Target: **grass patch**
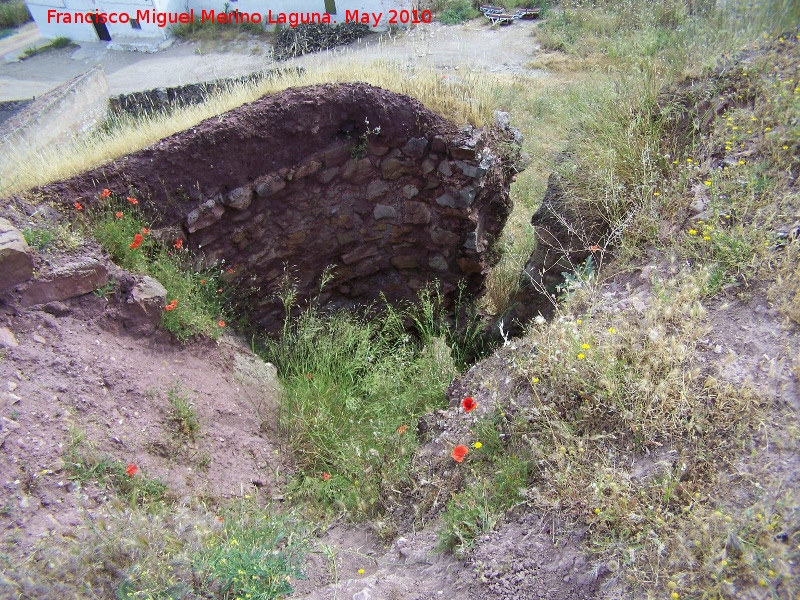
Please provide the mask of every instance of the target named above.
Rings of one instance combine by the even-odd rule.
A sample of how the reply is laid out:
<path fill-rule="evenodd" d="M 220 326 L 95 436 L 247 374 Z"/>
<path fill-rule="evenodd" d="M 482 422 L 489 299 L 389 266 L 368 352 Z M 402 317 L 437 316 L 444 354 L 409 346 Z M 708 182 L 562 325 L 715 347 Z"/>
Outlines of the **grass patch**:
<path fill-rule="evenodd" d="M 446 3 L 439 13 L 439 21 L 448 25 L 456 25 L 478 17 L 481 13 L 473 7 L 472 3 L 467 0 L 452 0 Z"/>
<path fill-rule="evenodd" d="M 171 409 L 170 418 L 176 428 L 177 433 L 193 442 L 200 429 L 200 422 L 194 406 L 181 386 L 177 385 L 172 385 L 168 391 L 167 395 L 171 405 Z"/>
<path fill-rule="evenodd" d="M 244 18 L 240 18 L 240 23 L 220 23 L 216 20 L 203 20 L 196 18 L 194 22 L 177 24 L 171 27 L 172 34 L 179 39 L 199 44 L 198 52 L 203 53 L 227 47 L 228 45 L 252 40 L 263 41 L 274 39 L 274 33 L 266 31 L 261 23 L 245 22 Z M 226 12 L 233 20 L 233 13 Z"/>
<path fill-rule="evenodd" d="M 258 510 L 248 510 L 241 505 L 220 511 L 219 521 L 223 527 L 219 535 L 215 536 L 195 555 L 194 568 L 201 574 L 202 580 L 201 588 L 212 592 L 223 598 L 251 598 L 263 600 L 285 597 L 292 592 L 291 579 L 302 575 L 301 567 L 307 547 L 302 532 L 297 523 L 286 517 L 280 517 Z"/>
<path fill-rule="evenodd" d="M 4 0 L 0 2 L 0 29 L 13 28 L 28 22 L 32 19 L 25 3 L 20 1 L 8 1 Z"/>
<path fill-rule="evenodd" d="M 235 289 L 234 274 L 218 266 L 201 269 L 196 268 L 196 259 L 185 247 L 181 238 L 157 241 L 137 205 L 128 199 L 111 192 L 105 203 L 86 214 L 85 227 L 120 266 L 134 273 L 145 274 L 155 278 L 166 288 L 168 295 L 162 318 L 162 325 L 182 341 L 198 334 L 215 339 L 228 324 Z"/>
<path fill-rule="evenodd" d="M 100 456 L 85 440 L 83 433 L 73 429 L 69 446 L 63 457 L 64 463 L 69 479 L 82 483 L 95 482 L 122 498 L 131 506 L 141 503 L 149 503 L 164 500 L 167 492 L 167 485 L 162 481 L 150 478 L 140 473 L 138 468 L 106 456 Z"/>
<path fill-rule="evenodd" d="M 281 399 L 279 426 L 294 452 L 302 472 L 288 485 L 287 498 L 311 500 L 324 510 L 344 511 L 352 518 L 376 517 L 403 500 L 400 491 L 409 484 L 408 471 L 416 443 L 415 429 L 419 416 L 444 405 L 444 390 L 465 360 L 478 349 L 481 328 L 473 322 L 450 324 L 445 318 L 440 296 L 434 289 L 421 292 L 419 304 L 398 309 L 381 307 L 380 312 L 364 316 L 346 310 L 328 314 L 313 305 L 295 318 L 287 317 L 282 335 L 278 340 L 265 340 L 264 357 L 277 366 L 284 392 Z M 289 286 L 283 300 L 289 315 L 295 300 Z"/>
<path fill-rule="evenodd" d="M 26 49 L 23 53 L 22 60 L 53 50 L 68 47 L 73 45 L 72 41 L 69 37 L 59 36 L 52 39 L 48 44 L 38 47 L 31 47 Z"/>
<path fill-rule="evenodd" d="M 245 598 L 280 598 L 291 592 L 290 580 L 299 576 L 306 545 L 306 530 L 293 515 L 277 515 L 251 498 L 236 501 L 216 511 L 198 502 L 134 507 L 121 503 L 112 497 L 101 515 L 86 516 L 82 524 L 74 528 L 71 536 L 57 536 L 40 543 L 25 560 L 17 560 L 9 553 L 11 540 L 4 541 L 0 547 L 0 562 L 5 576 L 0 583 L 0 593 L 15 597 L 57 600 L 68 597 L 84 597 L 165 599 L 194 597 Z"/>

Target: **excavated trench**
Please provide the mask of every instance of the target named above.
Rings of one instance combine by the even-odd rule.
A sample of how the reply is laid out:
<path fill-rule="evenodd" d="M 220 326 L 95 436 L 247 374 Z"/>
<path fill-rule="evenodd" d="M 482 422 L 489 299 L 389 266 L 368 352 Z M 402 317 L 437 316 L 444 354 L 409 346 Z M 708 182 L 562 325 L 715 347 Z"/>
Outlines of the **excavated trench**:
<path fill-rule="evenodd" d="M 411 98 L 361 83 L 290 89 L 243 106 L 163 140 L 150 147 L 74 178 L 43 187 L 41 192 L 70 206 L 76 201 L 89 205 L 98 202 L 102 188 L 139 198 L 143 209 L 156 217 L 166 234 L 181 238 L 207 265 L 223 265 L 243 285 L 250 320 L 273 332 L 279 328 L 284 312 L 275 292 L 287 268 L 296 280 L 300 301 L 317 295 L 325 268 L 332 268 L 333 281 L 327 285 L 319 301 L 336 306 L 366 305 L 384 297 L 391 302 L 415 299 L 419 289 L 437 279 L 446 298 L 452 300 L 463 280 L 469 295 L 479 294 L 495 257 L 490 247 L 501 232 L 512 207 L 508 192 L 519 158 L 521 137 L 502 112 L 496 115 L 495 124 L 484 128 L 459 128 Z"/>

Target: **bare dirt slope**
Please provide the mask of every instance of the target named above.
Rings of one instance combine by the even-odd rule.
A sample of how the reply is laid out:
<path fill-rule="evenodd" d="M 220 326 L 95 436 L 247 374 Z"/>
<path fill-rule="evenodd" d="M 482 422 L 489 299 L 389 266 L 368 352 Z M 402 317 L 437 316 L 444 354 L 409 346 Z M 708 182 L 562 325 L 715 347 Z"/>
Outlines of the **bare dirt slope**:
<path fill-rule="evenodd" d="M 3 342 L 0 352 L 0 385 L 2 400 L 0 522 L 4 538 L 26 546 L 48 535 L 60 535 L 107 501 L 106 491 L 70 480 L 62 457 L 82 437 L 78 452 L 138 466 L 141 475 L 166 481 L 170 495 L 180 499 L 187 494 L 221 499 L 250 492 L 258 485 L 266 495 L 273 494 L 285 468 L 283 455 L 273 437 L 264 433 L 261 423 L 274 421 L 275 369 L 253 357 L 247 348 L 230 336 L 219 341 L 180 345 L 165 334 L 138 339 L 118 334 L 113 321 L 106 316 L 107 301 L 91 293 L 67 304 L 56 303 L 45 310 L 31 310 L 19 315 L 8 315 L 1 330 Z M 193 440 L 182 434 L 173 409 L 172 398 L 180 398 L 193 407 L 199 418 L 199 430 Z"/>

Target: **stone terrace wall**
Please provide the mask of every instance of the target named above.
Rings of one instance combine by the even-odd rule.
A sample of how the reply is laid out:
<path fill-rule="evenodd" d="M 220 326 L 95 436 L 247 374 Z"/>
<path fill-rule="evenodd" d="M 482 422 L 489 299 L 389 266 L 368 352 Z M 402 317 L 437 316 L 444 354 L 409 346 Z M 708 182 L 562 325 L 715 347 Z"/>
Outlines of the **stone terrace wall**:
<path fill-rule="evenodd" d="M 508 194 L 514 156 L 519 156 L 519 133 L 508 126 L 507 116 L 501 113 L 498 126 L 488 129 L 461 129 L 423 107 L 419 101 L 364 84 L 328 85 L 290 90 L 249 104 L 104 167 L 40 190 L 70 205 L 77 200 L 91 205 L 105 186 L 122 194 L 137 194 L 146 210 L 159 214 L 162 226 L 178 225 L 190 248 L 204 255 L 207 264 L 224 264 L 244 286 L 259 290 L 248 298 L 249 315 L 269 329 L 278 329 L 283 313 L 274 293 L 287 264 L 297 279 L 301 299 L 316 295 L 324 268 L 333 264 L 335 278 L 321 299 L 339 306 L 370 303 L 384 294 L 391 301 L 414 299 L 419 288 L 436 279 L 451 298 L 460 280 L 466 280 L 469 294 L 481 291 L 490 262 L 490 244 L 499 235 L 512 206 Z"/>
<path fill-rule="evenodd" d="M 142 115 L 147 113 L 168 111 L 178 107 L 195 105 L 206 101 L 213 94 L 232 89 L 238 85 L 254 84 L 281 73 L 291 71 L 301 74 L 304 70 L 301 66 L 292 68 L 272 69 L 249 74 L 239 77 L 218 79 L 206 82 L 187 84 L 181 86 L 157 88 L 112 96 L 108 100 L 110 111 L 117 113 L 128 113 L 134 115 Z"/>

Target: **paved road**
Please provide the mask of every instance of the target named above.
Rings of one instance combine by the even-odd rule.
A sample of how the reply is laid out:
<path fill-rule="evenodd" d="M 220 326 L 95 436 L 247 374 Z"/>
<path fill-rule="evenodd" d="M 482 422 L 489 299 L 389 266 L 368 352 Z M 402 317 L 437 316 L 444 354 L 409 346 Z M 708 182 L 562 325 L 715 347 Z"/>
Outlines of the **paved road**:
<path fill-rule="evenodd" d="M 82 43 L 79 48 L 67 48 L 49 51 L 20 62 L 0 64 L 0 100 L 22 99 L 40 95 L 100 64 L 104 68 L 111 95 L 157 87 L 178 85 L 240 75 L 267 68 L 273 64 L 268 45 L 264 44 L 254 52 L 254 43 L 238 49 L 201 54 L 199 45 L 179 42 L 156 54 L 111 50 L 101 43 Z M 309 66 L 330 60 L 352 60 L 359 57 L 377 58 L 382 57 L 409 63 L 423 62 L 437 68 L 447 69 L 466 64 L 512 73 L 531 73 L 524 67 L 538 49 L 532 36 L 533 23 L 521 21 L 509 27 L 489 28 L 486 22 L 474 21 L 464 26 L 445 26 L 435 23 L 417 28 L 393 38 L 375 35 L 342 51 L 307 55 L 297 60 L 297 64 Z M 34 25 L 27 25 L 20 33 L 0 41 L 0 57 L 4 48 L 27 47 L 38 37 Z"/>

